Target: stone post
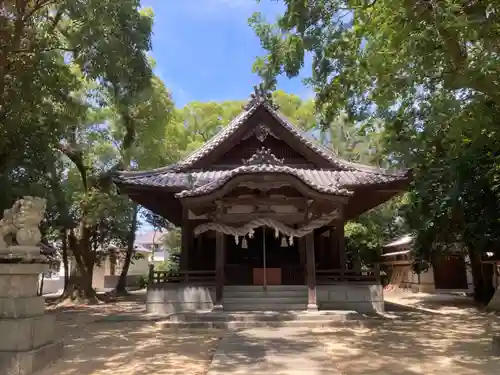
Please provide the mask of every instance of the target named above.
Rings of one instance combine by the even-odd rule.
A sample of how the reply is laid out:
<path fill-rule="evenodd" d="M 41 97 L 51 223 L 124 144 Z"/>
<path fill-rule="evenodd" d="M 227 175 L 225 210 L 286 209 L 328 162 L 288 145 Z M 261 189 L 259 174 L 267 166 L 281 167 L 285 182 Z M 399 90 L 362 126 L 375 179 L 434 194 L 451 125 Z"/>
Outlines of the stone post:
<path fill-rule="evenodd" d="M 45 207 L 45 200 L 38 198 L 26 197 L 15 203 L 13 208 L 4 212 L 4 217 L 0 222 L 0 375 L 29 375 L 62 356 L 62 342 L 54 340 L 55 322 L 55 315 L 44 315 L 45 302 L 43 297 L 37 295 L 39 278 L 40 274 L 48 270 L 48 266 L 40 255 L 40 249 L 37 245 L 41 239 L 38 225 L 43 215 Z M 15 236 L 15 243 L 8 247 L 4 240 L 7 235 Z"/>

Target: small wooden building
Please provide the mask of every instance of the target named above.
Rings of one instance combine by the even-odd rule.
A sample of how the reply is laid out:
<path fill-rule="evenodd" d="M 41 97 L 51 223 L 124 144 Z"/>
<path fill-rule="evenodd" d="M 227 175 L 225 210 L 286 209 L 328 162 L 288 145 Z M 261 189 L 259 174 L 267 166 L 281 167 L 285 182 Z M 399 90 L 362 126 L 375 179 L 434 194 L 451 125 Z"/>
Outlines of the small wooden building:
<path fill-rule="evenodd" d="M 151 276 L 148 294 L 148 312 L 167 312 L 207 308 L 238 310 L 329 309 L 379 310 L 383 308 L 379 274 L 374 270 L 363 270 L 356 254 L 346 255 L 344 244 L 344 223 L 391 198 L 406 188 L 408 181 L 406 172 L 394 172 L 349 162 L 338 158 L 334 152 L 309 139 L 283 116 L 271 101 L 269 94 L 257 89 L 239 115 L 199 149 L 178 163 L 155 170 L 136 172 L 121 172 L 115 181 L 121 191 L 140 204 L 182 228 L 182 250 L 180 258 L 180 277 L 169 278 L 156 270 Z"/>
<path fill-rule="evenodd" d="M 381 263 L 388 275 L 388 285 L 386 285 L 386 290 L 400 289 L 407 289 L 414 292 L 433 293 L 437 291 L 459 291 L 464 292 L 469 291 L 472 287 L 472 276 L 470 270 L 467 269 L 464 255 L 459 252 L 450 252 L 450 254 L 436 254 L 428 269 L 423 271 L 418 274 L 414 272 L 414 263 L 419 260 L 415 258 L 413 247 L 414 238 L 410 235 L 405 235 L 385 245 Z"/>

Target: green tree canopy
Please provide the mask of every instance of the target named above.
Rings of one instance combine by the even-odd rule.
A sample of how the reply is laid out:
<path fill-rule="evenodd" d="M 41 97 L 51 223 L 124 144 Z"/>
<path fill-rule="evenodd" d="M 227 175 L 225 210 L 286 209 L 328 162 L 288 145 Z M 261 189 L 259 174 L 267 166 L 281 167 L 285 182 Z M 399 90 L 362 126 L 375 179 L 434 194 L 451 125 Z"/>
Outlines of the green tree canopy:
<path fill-rule="evenodd" d="M 466 247 L 472 263 L 477 297 L 481 297 L 491 277 L 482 274 L 479 260 L 486 250 L 498 247 L 500 232 L 494 212 L 498 212 L 499 148 L 497 132 L 500 109 L 499 87 L 500 83 L 500 37 L 499 30 L 500 4 L 495 1 L 470 1 L 449 0 L 441 2 L 393 0 L 364 1 L 318 0 L 290 0 L 285 2 L 285 11 L 275 24 L 268 24 L 259 13 L 249 20 L 268 53 L 256 61 L 255 68 L 269 86 L 273 86 L 277 75 L 284 73 L 290 76 L 297 75 L 308 53 L 312 55 L 312 76 L 307 80 L 316 93 L 316 102 L 324 124 L 328 124 L 343 112 L 366 129 L 366 122 L 381 121 L 378 143 L 384 147 L 387 160 L 413 169 L 414 180 L 408 199 L 407 221 L 417 236 L 417 250 L 429 260 L 434 252 Z"/>

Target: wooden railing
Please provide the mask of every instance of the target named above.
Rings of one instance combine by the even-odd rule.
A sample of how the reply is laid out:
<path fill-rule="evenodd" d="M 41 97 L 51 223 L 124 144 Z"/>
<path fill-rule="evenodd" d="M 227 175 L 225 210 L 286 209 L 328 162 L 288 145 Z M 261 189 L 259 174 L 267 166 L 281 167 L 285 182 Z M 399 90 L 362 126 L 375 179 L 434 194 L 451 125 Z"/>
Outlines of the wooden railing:
<path fill-rule="evenodd" d="M 380 269 L 377 264 L 373 269 L 358 270 L 346 269 L 337 269 L 317 270 L 316 273 L 318 283 L 336 281 L 374 281 L 380 284 Z"/>
<path fill-rule="evenodd" d="M 170 283 L 191 282 L 213 283 L 215 280 L 215 270 L 197 270 L 180 272 L 179 274 L 173 275 L 166 271 L 159 271 L 150 266 L 148 281 L 148 285 L 153 285 Z M 380 284 L 380 268 L 376 264 L 376 268 L 358 271 L 350 269 L 322 269 L 316 270 L 316 278 L 318 283 L 325 283 L 337 281 L 374 281 Z M 253 283 L 252 276 L 252 267 L 244 265 L 226 265 L 225 270 L 225 285 L 250 285 Z M 301 285 L 305 284 L 305 272 L 302 266 L 298 265 L 284 265 L 282 268 L 282 284 L 289 285 Z"/>
<path fill-rule="evenodd" d="M 173 275 L 167 271 L 159 271 L 150 266 L 149 270 L 148 281 L 148 286 L 153 285 L 169 283 L 192 282 L 203 282 L 210 283 L 215 281 L 215 270 L 199 270 L 183 271 Z"/>

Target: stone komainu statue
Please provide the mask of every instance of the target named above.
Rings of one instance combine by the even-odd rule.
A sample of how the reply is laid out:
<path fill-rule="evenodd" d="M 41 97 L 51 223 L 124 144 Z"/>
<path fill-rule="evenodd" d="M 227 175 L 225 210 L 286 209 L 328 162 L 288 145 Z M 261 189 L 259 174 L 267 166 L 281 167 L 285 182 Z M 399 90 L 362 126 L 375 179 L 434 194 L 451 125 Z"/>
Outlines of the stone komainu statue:
<path fill-rule="evenodd" d="M 0 256 L 4 255 L 7 253 L 14 257 L 24 257 L 33 258 L 39 256 L 39 250 L 37 246 L 41 239 L 41 234 L 39 228 L 39 224 L 43 218 L 46 206 L 46 200 L 42 198 L 29 196 L 26 196 L 15 202 L 13 206 L 9 209 L 4 210 L 3 217 L 0 221 Z M 5 240 L 10 237 L 10 242 Z"/>

